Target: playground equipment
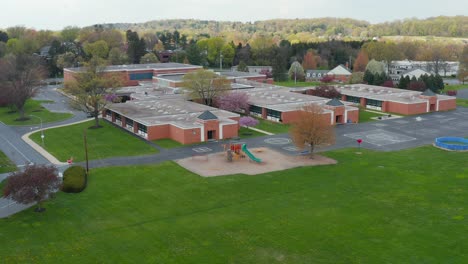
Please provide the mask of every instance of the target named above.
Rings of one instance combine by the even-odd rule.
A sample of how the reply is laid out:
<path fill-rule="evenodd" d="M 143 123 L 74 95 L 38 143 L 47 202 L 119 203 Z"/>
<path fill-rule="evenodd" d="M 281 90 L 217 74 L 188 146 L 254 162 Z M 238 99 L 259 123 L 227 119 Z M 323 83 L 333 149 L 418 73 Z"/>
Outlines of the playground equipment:
<path fill-rule="evenodd" d="M 256 163 L 261 163 L 262 161 L 262 160 L 254 156 L 247 148 L 246 144 L 243 144 L 241 149 L 242 149 L 243 152 L 253 161 L 258 162 Z"/>
<path fill-rule="evenodd" d="M 224 150 L 226 153 L 227 161 L 232 162 L 233 160 L 237 160 L 245 158 L 246 156 L 250 158 L 253 162 L 254 161 L 261 164 L 262 160 L 254 156 L 247 148 L 246 144 L 226 144 L 222 146 L 224 146 Z"/>
<path fill-rule="evenodd" d="M 438 147 L 449 150 L 458 151 L 468 151 L 468 139 L 463 138 L 459 137 L 440 137 L 435 139 L 435 145 Z"/>

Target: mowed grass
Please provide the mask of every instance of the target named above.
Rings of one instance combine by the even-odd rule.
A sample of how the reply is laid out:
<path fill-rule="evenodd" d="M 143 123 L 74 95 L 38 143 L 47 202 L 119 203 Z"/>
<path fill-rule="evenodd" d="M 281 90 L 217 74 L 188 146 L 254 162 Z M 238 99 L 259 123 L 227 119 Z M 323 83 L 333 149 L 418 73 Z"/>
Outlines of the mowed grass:
<path fill-rule="evenodd" d="M 375 119 L 371 119 L 377 117 L 387 115 L 383 113 L 381 114 L 367 111 L 361 108 L 359 110 L 359 123 L 374 121 L 376 121 Z"/>
<path fill-rule="evenodd" d="M 429 146 L 400 152 L 376 152 L 361 150 L 362 155 L 355 155 L 355 148 L 325 153 L 338 161 L 338 165 L 299 168 L 253 176 L 240 175 L 206 178 L 199 177 L 171 162 L 149 166 L 136 166 L 92 169 L 88 188 L 81 194 L 58 194 L 56 198 L 45 204 L 47 212 L 39 214 L 30 209 L 6 219 L 0 219 L 0 240 L 5 241 L 0 248 L 0 255 L 3 263 L 265 263 L 466 263 L 468 259 L 466 235 L 468 231 L 468 153 L 448 152 Z"/>
<path fill-rule="evenodd" d="M 249 138 L 262 136 L 266 136 L 266 134 L 253 130 L 250 129 L 245 127 L 240 127 L 238 134 L 240 138 Z"/>
<path fill-rule="evenodd" d="M 45 149 L 58 159 L 63 162 L 72 157 L 74 162 L 85 161 L 84 141 L 83 137 L 85 129 L 87 133 L 88 155 L 90 160 L 121 156 L 133 156 L 158 153 L 157 150 L 142 140 L 133 136 L 119 128 L 115 127 L 104 120 L 100 120 L 100 124 L 104 127 L 97 129 L 88 129 L 95 124 L 93 119 L 91 121 L 64 127 L 55 128 L 44 131 L 45 139 Z M 29 137 L 38 144 L 42 146 L 40 132 L 36 132 Z"/>
<path fill-rule="evenodd" d="M 1 151 L 0 152 L 0 173 L 6 173 L 11 172 L 16 170 L 16 167 L 14 163 Z"/>
<path fill-rule="evenodd" d="M 457 98 L 456 101 L 457 106 L 468 107 L 468 99 Z"/>
<path fill-rule="evenodd" d="M 457 84 L 449 85 L 445 85 L 444 90 L 445 91 L 453 90 L 457 90 L 468 89 L 468 83 L 464 84 Z"/>
<path fill-rule="evenodd" d="M 21 116 L 17 111 L 10 113 L 11 109 L 7 107 L 0 107 L 0 121 L 8 125 L 32 125 L 41 123 L 39 117 L 41 118 L 43 123 L 47 123 L 60 121 L 65 120 L 72 117 L 73 115 L 69 113 L 59 113 L 51 112 L 42 106 L 41 104 L 51 103 L 51 101 L 39 101 L 28 99 L 24 107 L 25 111 L 25 117 L 31 118 L 29 120 L 21 121 L 16 121 Z M 31 117 L 28 115 L 33 115 L 38 117 Z"/>
<path fill-rule="evenodd" d="M 159 139 L 157 140 L 156 140 L 151 141 L 155 143 L 159 146 L 163 148 L 169 149 L 184 146 L 184 145 L 174 140 L 170 139 Z"/>
<path fill-rule="evenodd" d="M 269 132 L 275 134 L 288 133 L 290 129 L 291 126 L 287 124 L 280 123 L 258 118 L 257 120 L 259 121 L 258 125 L 254 127 L 254 128 Z"/>

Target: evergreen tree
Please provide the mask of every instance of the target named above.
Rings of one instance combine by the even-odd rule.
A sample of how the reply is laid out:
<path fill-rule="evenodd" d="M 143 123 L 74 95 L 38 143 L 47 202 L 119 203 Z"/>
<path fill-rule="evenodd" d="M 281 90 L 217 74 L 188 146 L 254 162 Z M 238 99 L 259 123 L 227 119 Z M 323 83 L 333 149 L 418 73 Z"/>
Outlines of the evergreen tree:
<path fill-rule="evenodd" d="M 368 84 L 371 85 L 375 84 L 374 83 L 374 75 L 371 71 L 367 70 L 366 70 L 364 74 L 363 81 Z"/>
<path fill-rule="evenodd" d="M 240 61 L 240 62 L 237 67 L 237 71 L 243 72 L 247 72 L 249 71 L 248 67 L 245 63 L 244 61 Z"/>
<path fill-rule="evenodd" d="M 186 51 L 187 58 L 191 65 L 202 65 L 202 59 L 201 52 L 199 48 L 196 44 L 197 43 L 193 43 L 189 45 Z"/>
<path fill-rule="evenodd" d="M 130 30 L 129 29 L 126 33 L 127 40 L 128 44 L 127 54 L 131 63 L 138 64 L 140 61 L 141 57 L 145 55 L 146 53 L 146 43 L 144 39 L 142 38 L 140 39 L 137 32 L 134 32 Z"/>
<path fill-rule="evenodd" d="M 410 82 L 410 80 L 409 76 L 404 76 L 404 77 L 402 76 L 399 81 L 398 86 L 398 88 L 403 89 L 408 89 L 408 86 Z"/>
<path fill-rule="evenodd" d="M 444 89 L 444 84 L 443 79 L 438 73 L 435 77 L 434 84 L 435 82 L 435 86 L 437 90 L 437 92 L 439 92 Z"/>

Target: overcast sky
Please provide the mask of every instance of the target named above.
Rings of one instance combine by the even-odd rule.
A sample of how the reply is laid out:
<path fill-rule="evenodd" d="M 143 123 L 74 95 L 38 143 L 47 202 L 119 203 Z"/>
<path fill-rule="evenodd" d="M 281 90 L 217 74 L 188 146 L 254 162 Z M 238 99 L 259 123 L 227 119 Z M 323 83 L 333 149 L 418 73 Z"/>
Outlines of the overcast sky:
<path fill-rule="evenodd" d="M 468 15 L 468 0 L 388 0 L 384 1 L 372 0 L 2 0 L 0 7 L 1 12 L 0 23 L 0 28 L 5 28 L 10 26 L 21 25 L 38 29 L 61 29 L 67 25 L 86 26 L 100 23 L 139 22 L 161 19 L 191 18 L 196 19 L 230 21 L 252 21 L 276 18 L 304 18 L 333 17 L 348 17 L 367 21 L 374 23 L 414 17 L 421 18 L 443 15 Z"/>

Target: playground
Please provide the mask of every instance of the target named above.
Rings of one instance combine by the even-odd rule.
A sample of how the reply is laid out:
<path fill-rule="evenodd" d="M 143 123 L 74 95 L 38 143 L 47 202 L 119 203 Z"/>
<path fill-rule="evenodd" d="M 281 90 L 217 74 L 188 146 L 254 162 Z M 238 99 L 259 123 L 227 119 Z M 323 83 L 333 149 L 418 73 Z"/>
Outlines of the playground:
<path fill-rule="evenodd" d="M 204 177 L 208 177 L 238 174 L 242 174 L 253 175 L 276 171 L 284 170 L 297 167 L 306 166 L 329 165 L 338 163 L 335 160 L 322 156 L 316 154 L 312 160 L 307 156 L 289 156 L 265 147 L 259 148 L 247 149 L 247 147 L 241 146 L 241 151 L 233 155 L 232 161 L 228 161 L 228 151 L 226 151 L 199 156 L 195 156 L 175 161 L 181 166 L 192 172 Z"/>

